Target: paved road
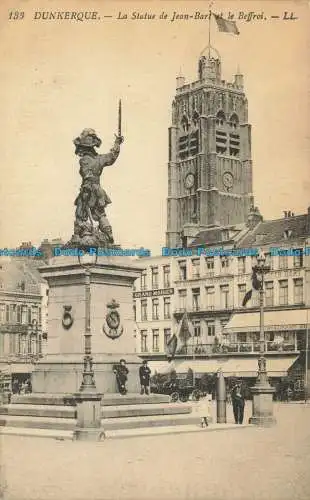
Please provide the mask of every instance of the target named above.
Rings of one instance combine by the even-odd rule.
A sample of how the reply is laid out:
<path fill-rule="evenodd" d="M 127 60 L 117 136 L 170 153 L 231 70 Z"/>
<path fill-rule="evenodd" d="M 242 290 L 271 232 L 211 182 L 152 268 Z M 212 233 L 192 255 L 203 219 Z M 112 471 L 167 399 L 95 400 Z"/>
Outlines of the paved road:
<path fill-rule="evenodd" d="M 310 405 L 296 404 L 275 405 L 275 415 L 278 422 L 276 427 L 269 429 L 261 429 L 253 427 L 226 431 L 138 438 L 106 441 L 101 443 L 84 443 L 6 436 L 2 438 L 2 461 L 7 487 L 4 499 L 9 500 L 151 500 L 159 499 L 184 500 L 303 500 L 310 498 Z"/>

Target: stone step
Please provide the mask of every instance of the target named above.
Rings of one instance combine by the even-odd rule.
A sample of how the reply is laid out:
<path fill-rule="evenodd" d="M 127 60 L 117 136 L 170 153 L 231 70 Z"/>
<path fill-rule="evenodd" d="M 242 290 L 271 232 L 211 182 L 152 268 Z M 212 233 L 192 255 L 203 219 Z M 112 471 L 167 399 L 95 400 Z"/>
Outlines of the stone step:
<path fill-rule="evenodd" d="M 174 403 L 168 403 L 166 404 L 147 404 L 125 405 L 106 407 L 102 407 L 102 418 L 136 417 L 141 416 L 172 415 L 179 414 L 191 414 L 191 407 L 190 405 Z"/>
<path fill-rule="evenodd" d="M 191 414 L 191 406 L 183 403 L 171 403 L 169 404 L 149 404 L 125 405 L 102 407 L 101 412 L 102 418 L 136 417 L 141 416 L 169 415 L 182 414 Z M 46 405 L 18 404 L 10 404 L 0 407 L 0 415 L 23 416 L 65 418 L 76 418 L 76 407 L 68 406 Z"/>
<path fill-rule="evenodd" d="M 17 427 L 30 428 L 58 430 L 71 430 L 75 428 L 76 423 L 75 419 L 69 418 L 36 417 L 32 416 L 0 415 L 0 427 Z"/>
<path fill-rule="evenodd" d="M 3 405 L 0 409 L 0 415 L 19 416 L 45 417 L 60 418 L 76 418 L 76 407 L 68 406 L 46 405 L 19 404 L 18 404 L 11 404 L 7 405 Z"/>
<path fill-rule="evenodd" d="M 0 435 L 6 435 L 28 437 L 51 438 L 58 440 L 73 440 L 73 431 L 66 431 L 51 429 L 26 428 L 21 427 L 0 427 Z"/>
<path fill-rule="evenodd" d="M 165 415 L 145 416 L 110 418 L 106 418 L 102 420 L 102 425 L 104 429 L 114 430 L 123 429 L 129 429 L 146 427 L 169 426 L 182 425 L 197 424 L 201 421 L 197 416 L 193 416 L 190 414 L 176 414 L 174 415 Z M 0 427 L 17 427 L 42 429 L 69 430 L 73 430 L 76 424 L 76 420 L 72 418 L 61 418 L 30 416 L 2 415 L 0 418 Z"/>
<path fill-rule="evenodd" d="M 119 394 L 107 394 L 103 396 L 102 403 L 103 406 L 110 406 L 131 405 L 142 404 L 146 405 L 151 404 L 162 404 L 170 402 L 170 397 L 166 395 L 152 394 L 148 396 L 137 394 L 127 394 L 123 396 Z M 72 406 L 75 404 L 73 395 L 69 394 L 53 394 L 37 393 L 35 394 L 12 395 L 11 402 L 13 404 L 24 404 L 41 405 Z"/>
<path fill-rule="evenodd" d="M 213 424 L 203 429 L 198 425 L 185 425 L 167 426 L 143 428 L 112 430 L 107 430 L 105 433 L 106 439 L 119 439 L 139 437 L 178 434 L 193 433 L 197 432 L 206 433 L 216 431 L 225 431 L 251 428 L 251 425 L 221 424 Z M 48 438 L 52 438 L 58 440 L 72 440 L 74 435 L 73 430 L 69 431 L 64 431 L 52 429 L 24 428 L 25 427 L 0 427 L 0 435 L 10 435 L 27 437 Z"/>
<path fill-rule="evenodd" d="M 190 425 L 179 425 L 171 426 L 153 427 L 132 429 L 110 430 L 106 430 L 105 435 L 106 439 L 120 439 L 138 437 L 154 436 L 163 435 L 176 434 L 195 433 L 199 432 L 206 433 L 216 431 L 224 431 L 250 428 L 254 427 L 248 424 L 244 425 L 228 424 L 212 424 L 205 428 L 201 428 L 201 426 L 196 424 L 197 425 L 188 424 Z"/>
<path fill-rule="evenodd" d="M 191 414 L 177 414 L 175 415 L 163 415 L 149 416 L 131 417 L 109 418 L 102 420 L 102 425 L 105 430 L 135 429 L 149 427 L 159 427 L 166 426 L 172 427 L 176 425 L 185 425 L 196 424 L 200 423 L 200 418 L 196 416 L 192 416 Z"/>

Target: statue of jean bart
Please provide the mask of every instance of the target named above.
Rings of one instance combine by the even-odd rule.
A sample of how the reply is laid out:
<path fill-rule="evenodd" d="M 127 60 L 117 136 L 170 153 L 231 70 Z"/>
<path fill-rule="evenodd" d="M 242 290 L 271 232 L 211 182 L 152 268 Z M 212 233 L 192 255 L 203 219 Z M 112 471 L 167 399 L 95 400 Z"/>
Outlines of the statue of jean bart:
<path fill-rule="evenodd" d="M 102 142 L 93 129 L 84 129 L 80 136 L 73 140 L 75 147 L 75 154 L 80 157 L 79 163 L 80 167 L 79 172 L 82 178 L 82 182 L 80 191 L 75 201 L 76 210 L 75 211 L 74 234 L 69 242 L 70 246 L 76 246 L 83 247 L 92 246 L 106 248 L 115 246 L 112 232 L 112 228 L 106 216 L 106 207 L 111 201 L 105 190 L 100 186 L 100 177 L 104 168 L 114 164 L 120 153 L 120 146 L 124 140 L 121 134 L 115 136 L 115 142 L 109 153 L 105 154 L 98 154 L 95 148 L 99 148 Z"/>

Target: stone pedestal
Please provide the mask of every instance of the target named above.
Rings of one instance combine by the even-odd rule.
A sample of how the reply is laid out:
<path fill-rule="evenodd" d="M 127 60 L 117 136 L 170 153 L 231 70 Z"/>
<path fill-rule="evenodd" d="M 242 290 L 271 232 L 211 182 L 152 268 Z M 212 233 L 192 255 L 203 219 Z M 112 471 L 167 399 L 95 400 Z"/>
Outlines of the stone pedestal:
<path fill-rule="evenodd" d="M 91 340 L 96 387 L 99 393 L 117 393 L 115 377 L 112 366 L 122 358 L 126 360 L 129 371 L 128 380 L 128 392 L 138 392 L 139 388 L 138 370 L 141 360 L 135 353 L 134 322 L 132 294 L 133 283 L 140 275 L 142 269 L 138 262 L 128 258 L 108 257 L 99 257 L 97 263 L 91 267 L 90 280 Z M 77 257 L 55 257 L 50 265 L 42 267 L 39 271 L 49 284 L 47 353 L 37 364 L 32 376 L 33 393 L 78 393 L 82 380 L 84 349 L 85 317 L 85 283 L 86 277 L 85 270 L 79 263 Z M 110 316 L 113 310 L 118 314 Z M 119 325 L 115 319 L 119 316 Z"/>
<path fill-rule="evenodd" d="M 102 395 L 98 393 L 79 393 L 75 395 L 75 399 L 77 408 L 77 422 L 74 434 L 74 439 L 82 441 L 99 441 L 105 438 L 104 430 L 101 426 L 101 401 Z"/>
<path fill-rule="evenodd" d="M 273 415 L 273 394 L 276 390 L 268 384 L 264 385 L 258 385 L 258 384 L 252 388 L 253 399 L 252 406 L 252 416 L 249 420 L 249 423 L 263 427 L 270 427 L 276 424 L 276 420 Z"/>

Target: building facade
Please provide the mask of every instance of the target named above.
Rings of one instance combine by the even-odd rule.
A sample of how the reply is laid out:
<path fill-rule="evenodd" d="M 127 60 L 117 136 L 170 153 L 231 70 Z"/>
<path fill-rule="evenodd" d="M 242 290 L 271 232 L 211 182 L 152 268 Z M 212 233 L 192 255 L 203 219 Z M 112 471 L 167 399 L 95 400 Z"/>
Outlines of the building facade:
<path fill-rule="evenodd" d="M 34 260 L 27 258 L 5 258 L 0 261 L 0 371 L 10 385 L 14 377 L 22 382 L 27 379 L 32 372 L 36 361 L 43 354 L 47 335 L 47 306 L 48 296 L 47 285 L 38 272 L 37 265 Z"/>
<path fill-rule="evenodd" d="M 259 353 L 259 292 L 253 292 L 251 300 L 246 306 L 242 305 L 246 292 L 251 289 L 252 267 L 256 265 L 258 252 L 263 251 L 270 270 L 265 276 L 265 346 L 268 372 L 271 377 L 277 379 L 287 376 L 295 366 L 296 378 L 304 378 L 306 339 L 308 334 L 310 315 L 310 207 L 306 214 L 296 216 L 288 212 L 283 219 L 263 221 L 260 215 L 256 219 L 250 210 L 248 223 L 204 230 L 192 238 L 188 248 L 179 248 L 179 255 L 158 258 L 140 259 L 146 266 L 143 277 L 136 282 L 135 301 L 137 328 L 137 352 L 151 360 L 153 369 L 160 370 L 167 360 L 165 347 L 171 333 L 176 332 L 182 316 L 186 312 L 192 325 L 192 336 L 186 345 L 179 343 L 176 356 L 181 372 L 193 366 L 197 374 L 216 372 L 220 367 L 227 376 L 238 376 L 255 379 L 257 369 L 257 360 Z M 170 293 L 164 296 L 165 279 Z M 167 315 L 169 302 L 169 319 Z M 142 288 L 145 296 L 141 296 Z"/>

